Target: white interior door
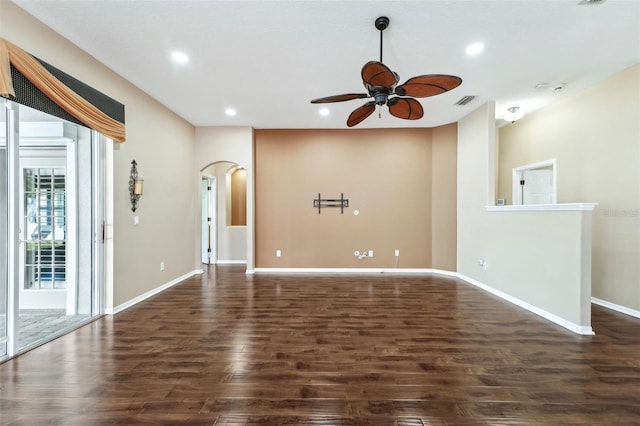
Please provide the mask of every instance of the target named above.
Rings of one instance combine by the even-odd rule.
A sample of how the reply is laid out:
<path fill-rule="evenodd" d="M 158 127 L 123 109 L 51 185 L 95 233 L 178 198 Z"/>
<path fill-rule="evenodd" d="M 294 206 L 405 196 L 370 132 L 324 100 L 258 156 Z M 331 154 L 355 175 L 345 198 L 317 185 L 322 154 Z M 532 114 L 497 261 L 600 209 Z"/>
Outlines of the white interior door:
<path fill-rule="evenodd" d="M 523 184 L 521 185 L 522 189 L 522 204 L 551 204 L 553 199 L 553 175 L 552 170 L 546 169 L 535 169 L 533 170 L 527 170 L 523 171 L 522 178 Z"/>
<path fill-rule="evenodd" d="M 555 204 L 557 201 L 557 179 L 556 160 L 553 159 L 518 167 L 512 169 L 512 205 L 533 204 Z"/>

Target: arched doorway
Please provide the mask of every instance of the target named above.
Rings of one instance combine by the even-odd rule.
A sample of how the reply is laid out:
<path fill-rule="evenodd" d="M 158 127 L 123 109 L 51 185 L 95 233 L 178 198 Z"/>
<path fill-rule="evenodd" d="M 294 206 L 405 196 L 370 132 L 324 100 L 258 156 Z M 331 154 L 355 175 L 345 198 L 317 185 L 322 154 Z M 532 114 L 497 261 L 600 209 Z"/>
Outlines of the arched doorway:
<path fill-rule="evenodd" d="M 246 204 L 247 196 L 246 171 L 242 166 L 236 163 L 227 161 L 219 161 L 211 164 L 201 170 L 201 258 L 203 264 L 247 264 L 247 223 Z"/>

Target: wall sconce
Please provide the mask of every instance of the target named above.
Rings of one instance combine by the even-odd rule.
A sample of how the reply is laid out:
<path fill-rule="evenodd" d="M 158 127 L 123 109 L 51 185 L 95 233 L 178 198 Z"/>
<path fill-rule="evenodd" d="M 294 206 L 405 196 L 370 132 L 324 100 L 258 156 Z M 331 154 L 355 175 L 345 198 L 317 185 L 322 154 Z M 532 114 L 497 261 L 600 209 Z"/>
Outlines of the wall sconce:
<path fill-rule="evenodd" d="M 504 120 L 513 123 L 518 120 L 522 118 L 524 115 L 523 113 L 519 111 L 519 107 L 518 106 L 514 106 L 507 109 L 508 113 L 503 116 Z"/>
<path fill-rule="evenodd" d="M 134 213 L 136 210 L 138 201 L 143 193 L 143 186 L 144 180 L 138 177 L 137 164 L 136 160 L 132 160 L 131 165 L 130 177 L 129 182 L 129 189 L 131 205 L 131 209 Z"/>

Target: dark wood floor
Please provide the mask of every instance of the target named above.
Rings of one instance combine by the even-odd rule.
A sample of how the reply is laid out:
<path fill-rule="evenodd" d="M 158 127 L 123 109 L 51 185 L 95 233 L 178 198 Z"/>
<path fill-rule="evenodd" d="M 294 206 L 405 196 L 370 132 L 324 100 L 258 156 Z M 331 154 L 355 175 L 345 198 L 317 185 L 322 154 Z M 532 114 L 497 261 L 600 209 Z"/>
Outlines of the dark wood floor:
<path fill-rule="evenodd" d="M 0 365 L 0 425 L 187 424 L 218 425 L 245 424 L 348 425 L 552 425 L 587 424 L 591 425 L 640 424 L 640 320 L 593 306 L 593 326 L 597 336 L 579 336 L 453 278 L 380 275 L 347 276 L 246 276 L 242 267 L 216 267 L 112 317 L 106 317 L 46 345 Z"/>

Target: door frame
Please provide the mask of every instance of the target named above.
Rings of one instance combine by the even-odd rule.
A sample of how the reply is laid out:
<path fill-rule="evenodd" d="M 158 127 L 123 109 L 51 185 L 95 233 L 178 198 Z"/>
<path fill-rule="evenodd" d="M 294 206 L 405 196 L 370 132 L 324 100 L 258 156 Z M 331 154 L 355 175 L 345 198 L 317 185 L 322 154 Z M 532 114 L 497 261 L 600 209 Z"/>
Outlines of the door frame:
<path fill-rule="evenodd" d="M 206 264 L 217 264 L 217 181 L 215 177 L 203 173 L 201 178 L 201 185 L 203 205 L 201 211 L 201 263 Z M 206 182 L 206 189 L 202 184 Z"/>
<path fill-rule="evenodd" d="M 539 169 L 543 169 L 551 167 L 552 173 L 552 204 L 557 204 L 557 162 L 555 158 L 551 159 L 526 165 L 513 168 L 512 171 L 512 205 L 522 205 L 522 195 L 520 181 L 522 180 L 524 172 L 527 171 Z"/>
<path fill-rule="evenodd" d="M 23 235 L 19 233 L 23 225 L 23 219 L 20 213 L 22 176 L 21 168 L 21 148 L 23 144 L 20 138 L 20 105 L 12 101 L 0 99 L 0 104 L 7 107 L 0 110 L 0 114 L 6 114 L 5 128 L 0 130 L 6 132 L 7 182 L 7 233 L 6 237 L 7 251 L 6 290 L 7 307 L 6 336 L 0 335 L 0 344 L 6 344 L 6 352 L 0 355 L 0 362 L 7 360 L 71 331 L 71 328 L 65 328 L 31 344 L 18 348 L 20 276 L 23 270 L 20 264 L 21 242 Z M 89 235 L 94 263 L 92 281 L 92 314 L 90 318 L 77 322 L 74 327 L 79 327 L 92 321 L 106 312 L 106 304 L 113 299 L 113 249 L 112 245 L 113 201 L 113 141 L 95 131 L 91 131 L 91 155 L 93 179 L 91 192 L 92 214 L 92 226 Z M 79 161 L 74 146 L 73 159 L 67 158 L 67 173 L 71 167 L 75 174 L 75 170 L 70 164 Z M 25 141 L 24 145 L 29 149 L 38 145 L 32 141 Z M 72 232 L 76 232 L 75 225 Z"/>

